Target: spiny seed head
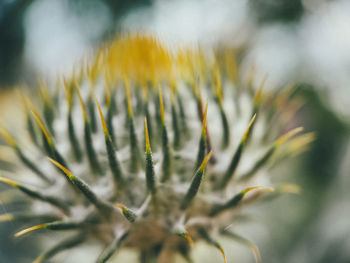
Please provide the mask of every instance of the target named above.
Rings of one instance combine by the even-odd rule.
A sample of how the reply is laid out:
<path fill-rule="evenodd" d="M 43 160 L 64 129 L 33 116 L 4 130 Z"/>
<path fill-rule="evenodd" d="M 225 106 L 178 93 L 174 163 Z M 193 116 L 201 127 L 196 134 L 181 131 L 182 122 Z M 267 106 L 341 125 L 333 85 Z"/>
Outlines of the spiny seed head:
<path fill-rule="evenodd" d="M 82 243 L 97 240 L 106 245 L 105 250 L 96 258 L 97 262 L 105 262 L 121 247 L 135 248 L 148 260 L 160 256 L 161 262 L 171 262 L 173 254 L 179 253 L 190 261 L 192 245 L 201 239 L 220 250 L 226 262 L 226 257 L 214 234 L 226 235 L 251 248 L 257 261 L 260 259 L 256 246 L 244 238 L 226 230 L 240 209 L 262 195 L 285 193 L 294 188 L 289 185 L 278 187 L 274 193 L 269 177 L 269 164 L 303 151 L 314 138 L 313 134 L 297 135 L 303 130 L 299 127 L 286 132 L 287 120 L 281 116 L 291 119 L 296 110 L 289 92 L 283 91 L 272 94 L 264 91 L 265 77 L 258 91 L 254 91 L 254 69 L 246 80 L 240 76 L 234 52 L 227 50 L 212 51 L 208 56 L 203 50 L 188 50 L 184 48 L 170 51 L 157 38 L 138 34 L 119 38 L 98 50 L 93 61 L 87 62 L 75 69 L 71 77 L 66 77 L 58 91 L 52 92 L 49 85 L 41 83 L 39 89 L 41 96 L 34 94 L 32 102 L 25 100 L 25 117 L 31 141 L 25 142 L 26 131 L 12 133 L 6 128 L 0 128 L 0 134 L 16 152 L 19 161 L 14 161 L 15 171 L 1 176 L 0 182 L 20 190 L 21 198 L 29 197 L 30 203 L 21 213 L 1 215 L 0 221 L 16 220 L 22 218 L 42 223 L 18 230 L 16 237 L 41 229 L 43 235 L 48 231 L 72 230 L 75 234 L 58 243 L 37 257 L 36 262 L 44 262 L 63 250 L 76 247 Z M 207 98 L 205 106 L 202 98 Z"/>

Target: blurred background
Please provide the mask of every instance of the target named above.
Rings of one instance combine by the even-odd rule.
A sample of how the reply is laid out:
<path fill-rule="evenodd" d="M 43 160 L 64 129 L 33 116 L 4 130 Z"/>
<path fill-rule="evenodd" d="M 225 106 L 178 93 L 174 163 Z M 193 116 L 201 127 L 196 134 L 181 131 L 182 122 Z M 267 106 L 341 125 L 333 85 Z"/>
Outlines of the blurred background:
<path fill-rule="evenodd" d="M 61 74 L 70 73 L 76 64 L 102 42 L 122 32 L 147 32 L 156 34 L 172 44 L 214 46 L 225 45 L 243 49 L 242 71 L 247 71 L 254 65 L 259 76 L 268 75 L 268 88 L 275 88 L 291 83 L 296 83 L 307 104 L 298 113 L 307 129 L 316 131 L 317 139 L 310 150 L 294 160 L 300 168 L 273 171 L 283 180 L 298 183 L 303 189 L 301 196 L 284 196 L 273 202 L 259 206 L 259 213 L 255 212 L 256 222 L 240 229 L 240 233 L 256 243 L 261 251 L 263 262 L 279 263 L 310 262 L 320 263 L 327 262 L 350 263 L 350 173 L 349 123 L 350 119 L 350 1 L 346 0 L 191 0 L 138 0 L 134 1 L 104 0 L 0 0 L 0 120 L 12 119 L 6 112 L 18 108 L 11 99 L 14 87 L 24 83 L 35 84 L 39 75 L 53 82 Z M 11 262 L 11 251 L 0 247 L 0 262 Z M 228 253 L 239 262 L 253 262 L 253 257 L 246 251 L 242 257 Z M 0 233 L 6 233 L 6 226 L 0 224 Z M 232 245 L 226 244 L 225 249 L 230 250 Z M 5 234 L 1 234 L 0 239 L 5 238 Z"/>

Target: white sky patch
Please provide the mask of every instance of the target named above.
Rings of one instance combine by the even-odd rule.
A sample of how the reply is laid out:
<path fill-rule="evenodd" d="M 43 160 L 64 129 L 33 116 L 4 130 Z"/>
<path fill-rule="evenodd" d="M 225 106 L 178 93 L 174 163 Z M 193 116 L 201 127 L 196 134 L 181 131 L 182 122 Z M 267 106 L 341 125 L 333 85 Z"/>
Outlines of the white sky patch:
<path fill-rule="evenodd" d="M 220 40 L 229 38 L 231 40 L 247 19 L 247 7 L 245 1 L 234 1 L 224 0 L 220 1 L 208 0 L 203 1 L 189 0 L 167 1 L 157 0 L 153 6 L 139 9 L 131 13 L 125 17 L 122 23 L 124 30 L 129 31 L 143 31 L 154 33 L 168 40 L 179 44 L 192 45 L 197 45 L 199 41 L 202 44 L 211 44 L 216 43 Z"/>
<path fill-rule="evenodd" d="M 255 80 L 255 85 L 259 85 L 266 73 L 268 77 L 266 88 L 274 88 L 279 85 L 284 85 L 290 81 L 291 73 L 295 72 L 299 61 L 299 57 L 296 39 L 293 26 L 271 25 L 260 30 L 252 43 L 253 45 L 245 62 L 244 69 L 245 72 L 249 72 L 253 66 L 258 70 L 256 79 Z"/>
<path fill-rule="evenodd" d="M 24 20 L 26 38 L 25 55 L 30 64 L 41 74 L 49 78 L 54 78 L 61 74 L 71 74 L 74 65 L 80 64 L 81 58 L 87 55 L 91 49 L 91 41 L 97 38 L 106 27 L 110 17 L 106 9 L 103 5 L 96 5 L 90 12 L 86 12 L 81 16 L 77 16 L 65 0 L 49 0 L 47 1 L 36 1 L 29 9 Z"/>
<path fill-rule="evenodd" d="M 350 102 L 349 98 L 350 76 L 350 1 L 342 0 L 325 5 L 317 12 L 311 14 L 304 19 L 300 28 L 300 50 L 303 50 L 303 61 L 307 69 L 309 75 L 303 77 L 311 80 L 318 85 L 325 86 L 330 89 L 330 99 L 333 106 L 343 114 L 350 115 L 347 109 Z"/>

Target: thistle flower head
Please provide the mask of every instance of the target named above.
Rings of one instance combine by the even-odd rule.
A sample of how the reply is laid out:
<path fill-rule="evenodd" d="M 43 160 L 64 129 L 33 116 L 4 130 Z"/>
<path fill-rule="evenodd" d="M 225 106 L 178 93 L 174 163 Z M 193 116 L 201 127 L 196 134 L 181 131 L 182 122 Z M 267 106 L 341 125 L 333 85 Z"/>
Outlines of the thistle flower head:
<path fill-rule="evenodd" d="M 301 127 L 286 131 L 286 124 L 294 114 L 297 106 L 288 92 L 284 90 L 274 93 L 264 92 L 265 78 L 257 91 L 251 88 L 253 73 L 246 82 L 240 75 L 234 53 L 228 51 L 212 51 L 209 56 L 202 50 L 169 50 L 156 38 L 137 34 L 118 38 L 97 51 L 92 62 L 86 62 L 69 77 L 64 77 L 58 92 L 54 92 L 45 84 L 41 83 L 39 89 L 41 95 L 25 101 L 25 116 L 28 132 L 11 133 L 5 128 L 0 128 L 0 133 L 17 154 L 19 161 L 14 161 L 15 171 L 1 174 L 0 181 L 19 190 L 21 197 L 31 199 L 27 208 L 20 213 L 0 215 L 0 221 L 12 221 L 25 217 L 33 224 L 28 228 L 19 229 L 15 236 L 20 237 L 42 229 L 41 236 L 47 231 L 68 231 L 72 234 L 37 257 L 35 263 L 44 262 L 64 250 L 76 247 L 82 243 L 97 240 L 106 247 L 96 258 L 96 262 L 107 262 L 120 248 L 129 247 L 139 250 L 142 263 L 157 257 L 162 262 L 170 262 L 174 254 L 179 253 L 191 263 L 191 249 L 198 240 L 204 240 L 218 249 L 226 263 L 226 255 L 217 240 L 218 234 L 224 234 L 251 248 L 257 261 L 259 257 L 256 247 L 251 242 L 227 229 L 242 208 L 265 194 L 275 194 L 269 178 L 269 164 L 303 151 L 315 135 L 309 134 L 300 135 Z M 23 139 L 28 133 L 31 143 Z M 282 189 L 294 189 L 291 185 Z"/>

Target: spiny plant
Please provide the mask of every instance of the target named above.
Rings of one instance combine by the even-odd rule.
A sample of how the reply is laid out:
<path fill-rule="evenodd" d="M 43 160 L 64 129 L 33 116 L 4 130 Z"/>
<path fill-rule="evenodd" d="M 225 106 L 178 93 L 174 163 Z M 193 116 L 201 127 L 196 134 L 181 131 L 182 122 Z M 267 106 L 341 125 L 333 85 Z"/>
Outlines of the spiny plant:
<path fill-rule="evenodd" d="M 13 170 L 3 172 L 0 181 L 19 191 L 5 191 L 9 204 L 19 200 L 27 204 L 22 211 L 0 215 L 0 221 L 24 221 L 31 226 L 14 234 L 18 238 L 37 230 L 47 231 L 67 231 L 71 234 L 37 257 L 35 263 L 47 261 L 60 252 L 94 240 L 105 247 L 95 262 L 107 262 L 121 247 L 135 248 L 140 254 L 140 262 L 171 262 L 177 252 L 191 263 L 191 247 L 200 239 L 220 250 L 226 263 L 225 253 L 216 238 L 223 234 L 252 248 L 256 261 L 260 259 L 256 245 L 227 228 L 241 213 L 242 208 L 262 196 L 296 191 L 295 186 L 289 184 L 273 187 L 269 179 L 269 170 L 273 165 L 304 150 L 314 137 L 312 133 L 300 134 L 302 128 L 291 128 L 290 120 L 303 103 L 294 96 L 295 88 L 289 87 L 273 92 L 264 91 L 266 77 L 256 91 L 253 70 L 245 82 L 242 76 L 234 52 L 228 49 L 211 51 L 181 48 L 170 50 L 154 37 L 135 35 L 119 38 L 101 47 L 94 56 L 75 69 L 70 77 L 63 77 L 53 89 L 43 81 L 30 97 L 22 95 L 27 129 L 11 133 L 8 128 L 1 128 L 0 133 L 17 154 L 18 159 L 13 161 Z"/>

